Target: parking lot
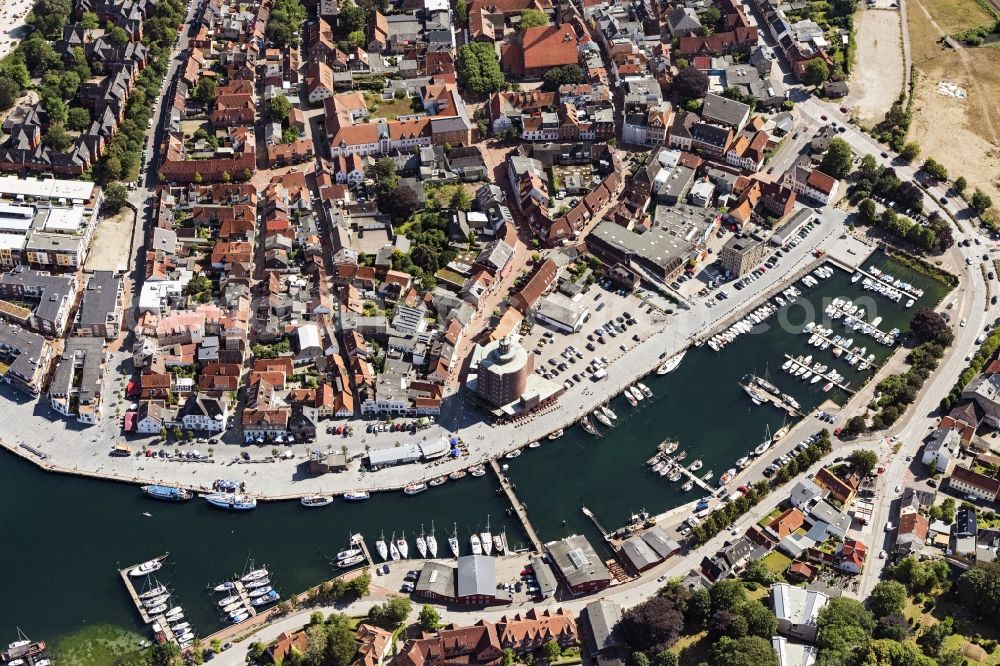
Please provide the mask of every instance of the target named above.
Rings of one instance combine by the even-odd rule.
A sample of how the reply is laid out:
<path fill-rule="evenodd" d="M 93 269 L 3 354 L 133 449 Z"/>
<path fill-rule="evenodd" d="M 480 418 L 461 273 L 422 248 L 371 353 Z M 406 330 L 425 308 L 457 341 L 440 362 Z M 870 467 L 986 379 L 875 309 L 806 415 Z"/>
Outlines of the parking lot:
<path fill-rule="evenodd" d="M 616 289 L 608 283 L 596 283 L 579 296 L 590 308 L 590 316 L 579 333 L 569 333 L 557 330 L 538 322 L 527 332 L 522 342 L 524 346 L 535 354 L 535 372 L 568 388 L 583 381 L 595 381 L 601 378 L 601 372 L 620 355 L 656 331 L 666 314 L 645 303 L 638 297 Z"/>

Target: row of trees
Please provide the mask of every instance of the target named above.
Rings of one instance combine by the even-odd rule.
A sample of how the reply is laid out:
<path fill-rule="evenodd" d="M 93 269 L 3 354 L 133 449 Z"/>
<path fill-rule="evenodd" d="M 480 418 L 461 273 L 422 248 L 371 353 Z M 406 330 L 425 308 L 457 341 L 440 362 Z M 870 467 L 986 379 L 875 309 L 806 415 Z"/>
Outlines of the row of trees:
<path fill-rule="evenodd" d="M 272 9 L 265 32 L 266 38 L 280 47 L 287 47 L 296 43 L 300 29 L 308 17 L 307 10 L 300 0 L 276 0 Z"/>
<path fill-rule="evenodd" d="M 974 355 L 967 368 L 961 374 L 948 396 L 942 399 L 941 408 L 947 412 L 959 399 L 963 390 L 981 371 L 987 360 L 993 358 L 1000 348 L 1000 327 L 995 327 Z"/>
<path fill-rule="evenodd" d="M 509 83 L 501 70 L 494 45 L 490 43 L 474 42 L 459 48 L 457 56 L 457 71 L 463 82 L 465 88 L 479 95 L 486 95 L 508 89 Z"/>
<path fill-rule="evenodd" d="M 859 203 L 859 216 L 865 223 L 882 228 L 900 240 L 904 240 L 925 251 L 940 253 L 954 245 L 954 237 L 950 225 L 938 215 L 937 211 L 932 212 L 926 225 L 917 224 L 907 217 L 887 208 L 879 214 L 877 205 L 872 199 L 866 198 Z"/>

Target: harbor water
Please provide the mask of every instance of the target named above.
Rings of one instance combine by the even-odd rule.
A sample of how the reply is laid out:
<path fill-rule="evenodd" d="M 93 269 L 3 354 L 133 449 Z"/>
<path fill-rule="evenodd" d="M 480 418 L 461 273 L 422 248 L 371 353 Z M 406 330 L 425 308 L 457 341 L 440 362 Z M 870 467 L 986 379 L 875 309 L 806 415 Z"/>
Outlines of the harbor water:
<path fill-rule="evenodd" d="M 362 532 L 372 550 L 378 535 L 405 532 L 413 555 L 415 534 L 434 523 L 441 553 L 447 552 L 447 537 L 456 522 L 463 552 L 469 552 L 469 534 L 484 528 L 488 517 L 494 534 L 505 528 L 511 548 L 527 544 L 517 520 L 506 515 L 509 505 L 492 474 L 449 483 L 416 496 L 393 493 L 376 495 L 366 502 L 350 503 L 339 500 L 330 507 L 308 510 L 293 502 L 261 504 L 256 511 L 236 514 L 210 509 L 201 499 L 177 505 L 146 500 L 136 487 L 46 473 L 5 452 L 0 458 L 0 527 L 7 540 L 0 577 L 6 600 L 0 607 L 0 625 L 11 634 L 17 625 L 34 638 L 54 643 L 91 625 L 115 625 L 147 634 L 118 576 L 117 569 L 169 552 L 167 563 L 156 577 L 174 590 L 173 604 L 180 604 L 200 636 L 222 626 L 206 588 L 243 571 L 248 558 L 271 569 L 274 585 L 286 595 L 319 583 L 335 574 L 327 559 L 346 546 L 350 533 Z M 905 330 L 915 309 L 937 303 L 948 289 L 878 254 L 864 268 L 874 264 L 926 291 L 913 309 L 862 290 L 843 270 L 800 297 L 798 302 L 768 320 L 767 330 L 742 337 L 717 354 L 705 346 L 691 350 L 674 373 L 644 380 L 656 396 L 632 410 L 622 398 L 612 402 L 619 424 L 598 439 L 573 426 L 561 437 L 508 462 L 509 475 L 543 542 L 574 533 L 584 533 L 600 549 L 601 536 L 580 508 L 586 505 L 609 530 L 620 526 L 640 508 L 656 514 L 701 496 L 702 491 L 681 492 L 680 485 L 650 473 L 645 464 L 663 438 L 675 438 L 688 453 L 685 465 L 700 458 L 717 479 L 739 457 L 791 419 L 773 406 L 752 404 L 738 383 L 750 371 L 762 376 L 797 398 L 806 412 L 827 399 L 843 400 L 846 396 L 835 390 L 826 394 L 780 370 L 785 354 L 807 354 L 841 372 L 852 387 L 858 388 L 865 376 L 831 354 L 806 345 L 805 322 L 822 318 L 824 299 L 870 295 L 885 330 L 895 327 Z M 850 333 L 882 362 L 891 351 L 868 337 Z M 834 333 L 845 333 L 835 322 Z"/>

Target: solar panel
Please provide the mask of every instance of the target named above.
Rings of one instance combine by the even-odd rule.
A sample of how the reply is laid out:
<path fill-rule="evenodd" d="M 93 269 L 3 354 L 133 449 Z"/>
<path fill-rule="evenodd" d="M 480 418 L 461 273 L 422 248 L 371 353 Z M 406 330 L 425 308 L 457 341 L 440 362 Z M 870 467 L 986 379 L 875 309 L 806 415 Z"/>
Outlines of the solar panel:
<path fill-rule="evenodd" d="M 580 569 L 584 568 L 589 563 L 581 548 L 577 548 L 568 552 L 568 555 L 575 568 Z"/>

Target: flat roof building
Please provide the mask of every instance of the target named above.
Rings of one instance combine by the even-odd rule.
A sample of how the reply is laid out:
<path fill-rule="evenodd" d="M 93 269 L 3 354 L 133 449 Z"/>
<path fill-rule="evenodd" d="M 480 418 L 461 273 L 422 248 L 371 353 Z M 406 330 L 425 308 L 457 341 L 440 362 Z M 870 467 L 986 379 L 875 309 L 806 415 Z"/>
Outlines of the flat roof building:
<path fill-rule="evenodd" d="M 725 270 L 732 276 L 736 278 L 742 277 L 754 270 L 764 259 L 769 251 L 768 246 L 759 240 L 747 236 L 743 237 L 734 236 L 730 238 L 719 252 L 719 258 Z"/>
<path fill-rule="evenodd" d="M 106 358 L 105 341 L 100 338 L 71 337 L 66 340 L 62 355 L 57 365 L 48 389 L 50 403 L 54 410 L 65 416 L 75 416 L 80 423 L 95 424 L 101 419 L 103 403 L 102 394 L 104 369 Z"/>
<path fill-rule="evenodd" d="M 117 337 L 120 331 L 124 306 L 124 291 L 123 280 L 110 271 L 97 271 L 89 276 L 75 321 L 75 333 L 81 336 L 102 337 L 109 340 Z"/>
<path fill-rule="evenodd" d="M 467 555 L 458 558 L 457 567 L 435 562 L 425 562 L 414 586 L 414 595 L 437 601 L 462 605 L 485 605 L 506 604 L 511 602 L 511 595 L 505 590 L 498 590 L 494 558 L 483 555 Z"/>
<path fill-rule="evenodd" d="M 816 641 L 817 629 L 817 621 L 820 612 L 830 598 L 825 594 L 816 590 L 793 586 L 786 583 L 778 583 L 771 586 L 770 595 L 773 609 L 778 620 L 778 631 L 791 638 L 812 642 Z"/>

